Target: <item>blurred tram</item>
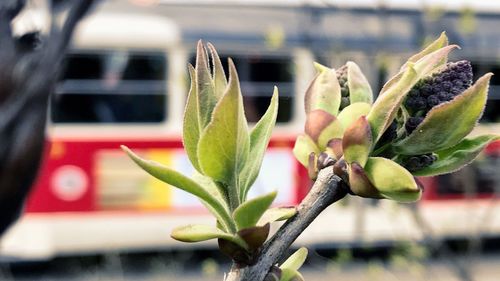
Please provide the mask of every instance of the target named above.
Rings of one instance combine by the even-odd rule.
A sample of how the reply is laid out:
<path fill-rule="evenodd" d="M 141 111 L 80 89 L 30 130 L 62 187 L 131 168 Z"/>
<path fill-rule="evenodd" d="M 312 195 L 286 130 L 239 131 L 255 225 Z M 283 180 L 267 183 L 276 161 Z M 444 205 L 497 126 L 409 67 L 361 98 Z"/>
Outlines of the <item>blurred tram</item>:
<path fill-rule="evenodd" d="M 466 58 L 472 61 L 476 78 L 488 71 L 496 73 L 491 82 L 488 104 L 478 130 L 500 134 L 500 30 L 500 5 L 491 1 L 457 2 L 448 8 L 443 0 L 441 6 L 424 6 L 418 1 L 363 1 L 362 5 L 341 1 L 241 1 L 171 1 L 166 0 L 151 8 L 139 8 L 123 1 L 110 1 L 99 6 L 96 12 L 82 21 L 75 34 L 72 47 L 66 57 L 65 66 L 51 101 L 47 145 L 44 163 L 25 209 L 25 214 L 0 241 L 0 258 L 33 260 L 73 254 L 195 247 L 216 247 L 213 243 L 189 244 L 176 242 L 168 236 L 172 227 L 188 223 L 214 223 L 195 198 L 154 179 L 138 168 L 121 151 L 118 146 L 125 144 L 146 157 L 168 165 L 188 175 L 193 172 L 182 146 L 181 135 L 183 110 L 189 83 L 187 64 L 194 62 L 196 40 L 201 39 L 215 44 L 222 59 L 233 58 L 239 73 L 247 119 L 251 122 L 257 121 L 267 108 L 274 84 L 280 89 L 278 121 L 259 177 L 250 196 L 278 189 L 277 205 L 296 205 L 304 197 L 310 185 L 306 172 L 294 158 L 291 152 L 296 135 L 303 130 L 304 116 L 302 99 L 307 85 L 314 75 L 313 60 L 336 68 L 349 60 L 356 61 L 364 71 L 376 92 L 410 55 L 418 50 L 425 41 L 446 30 L 451 42 L 461 45 L 463 49 L 454 53 L 452 60 Z M 350 197 L 326 210 L 297 240 L 297 245 L 333 247 L 365 243 L 382 244 L 403 239 L 423 240 L 429 227 L 437 238 L 488 237 L 500 235 L 500 222 L 497 195 L 500 184 L 500 141 L 490 145 L 477 161 L 460 172 L 433 178 L 423 178 L 426 188 L 417 208 L 426 222 L 425 227 L 418 223 L 411 207 L 387 201 L 366 200 Z"/>

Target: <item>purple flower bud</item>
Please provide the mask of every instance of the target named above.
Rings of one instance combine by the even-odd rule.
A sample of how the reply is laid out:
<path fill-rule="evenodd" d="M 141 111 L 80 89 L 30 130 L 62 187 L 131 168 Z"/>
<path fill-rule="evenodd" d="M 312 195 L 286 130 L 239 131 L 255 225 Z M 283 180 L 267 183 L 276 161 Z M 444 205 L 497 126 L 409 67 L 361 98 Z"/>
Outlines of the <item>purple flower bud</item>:
<path fill-rule="evenodd" d="M 444 81 L 443 83 L 442 81 L 442 86 L 443 90 L 449 91 L 452 88 L 453 84 L 449 81 Z"/>
<path fill-rule="evenodd" d="M 340 111 L 349 105 L 350 105 L 350 98 L 349 100 L 350 93 L 349 88 L 347 82 L 347 66 L 345 65 L 336 70 L 336 74 L 341 90 L 341 95 L 342 97 L 340 107 Z"/>
<path fill-rule="evenodd" d="M 436 95 L 432 95 L 427 98 L 427 106 L 429 109 L 440 104 L 440 100 L 439 99 Z"/>
<path fill-rule="evenodd" d="M 433 164 L 437 159 L 437 157 L 433 154 L 423 154 L 425 155 L 420 155 L 412 156 L 407 159 L 403 161 L 402 165 L 411 172 L 417 171 Z"/>
<path fill-rule="evenodd" d="M 411 117 L 406 121 L 405 126 L 406 132 L 409 134 L 414 131 L 417 126 L 422 122 L 424 118 L 422 117 Z"/>

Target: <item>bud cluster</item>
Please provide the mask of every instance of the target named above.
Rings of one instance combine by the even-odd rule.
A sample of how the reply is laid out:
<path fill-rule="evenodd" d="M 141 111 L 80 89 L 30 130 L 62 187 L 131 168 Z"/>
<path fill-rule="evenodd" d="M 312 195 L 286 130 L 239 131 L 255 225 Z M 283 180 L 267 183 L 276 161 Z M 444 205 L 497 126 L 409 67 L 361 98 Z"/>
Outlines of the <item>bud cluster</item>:
<path fill-rule="evenodd" d="M 437 156 L 433 154 L 424 154 L 422 155 L 412 156 L 407 159 L 403 162 L 403 166 L 408 170 L 411 172 L 417 171 L 429 166 L 437 160 Z"/>
<path fill-rule="evenodd" d="M 357 64 L 350 61 L 336 70 L 316 63 L 317 74 L 308 87 L 304 100 L 306 119 L 304 134 L 298 135 L 293 151 L 298 161 L 307 169 L 309 177 L 315 181 L 320 170 L 332 167 L 334 174 L 347 184 L 352 194 L 369 198 L 386 198 L 403 202 L 414 201 L 421 197 L 422 187 L 413 177 L 438 175 L 455 171 L 471 162 L 488 143 L 500 137 L 495 135 L 485 135 L 472 138 L 466 138 L 477 123 L 485 106 L 491 73 L 486 74 L 472 84 L 472 64 L 464 60 L 447 64 L 448 55 L 458 45 L 450 45 L 444 32 L 439 37 L 420 52 L 410 57 L 397 74 L 386 83 L 375 100 L 369 82 Z"/>
<path fill-rule="evenodd" d="M 410 134 L 423 119 L 423 118 L 417 116 L 425 116 L 428 111 L 439 104 L 450 101 L 456 96 L 460 94 L 472 85 L 472 68 L 470 62 L 465 60 L 457 62 L 448 63 L 443 71 L 436 73 L 416 84 L 409 93 L 405 103 L 405 105 L 412 117 L 407 122 L 405 126 L 407 133 Z"/>
<path fill-rule="evenodd" d="M 385 131 L 381 137 L 378 143 L 381 144 L 385 144 L 390 142 L 396 139 L 397 137 L 397 133 L 398 125 L 396 121 L 394 120 L 391 124 Z"/>
<path fill-rule="evenodd" d="M 350 104 L 350 100 L 349 95 L 350 97 L 350 92 L 347 81 L 348 77 L 347 73 L 348 69 L 347 65 L 343 65 L 343 66 L 339 68 L 336 70 L 336 74 L 341 90 L 341 97 L 340 110 L 344 109 L 346 107 Z"/>

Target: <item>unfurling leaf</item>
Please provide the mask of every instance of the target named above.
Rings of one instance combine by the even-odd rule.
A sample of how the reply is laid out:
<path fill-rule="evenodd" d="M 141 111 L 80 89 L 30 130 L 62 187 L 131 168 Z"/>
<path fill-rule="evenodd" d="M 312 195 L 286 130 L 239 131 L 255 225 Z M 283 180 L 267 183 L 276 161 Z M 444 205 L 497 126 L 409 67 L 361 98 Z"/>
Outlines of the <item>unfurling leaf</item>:
<path fill-rule="evenodd" d="M 312 153 L 309 155 L 307 169 L 309 178 L 313 180 L 315 180 L 317 177 L 319 171 L 318 164 L 318 155 L 314 153 Z"/>
<path fill-rule="evenodd" d="M 351 163 L 355 162 L 364 167 L 372 148 L 373 143 L 371 131 L 370 126 L 365 116 L 361 116 L 361 117 L 345 130 L 344 136 L 342 140 L 342 145 L 344 157 L 347 163 Z"/>
<path fill-rule="evenodd" d="M 297 270 L 302 266 L 306 259 L 308 254 L 308 252 L 307 248 L 303 247 L 299 249 L 286 260 L 280 267 L 282 269 L 287 268 Z"/>
<path fill-rule="evenodd" d="M 201 225 L 189 225 L 175 228 L 172 232 L 171 237 L 177 240 L 184 242 L 197 242 L 204 241 L 217 238 L 224 239 L 232 242 L 236 244 L 245 249 L 249 248 L 248 247 L 244 240 L 237 236 L 222 231 L 215 226 Z"/>
<path fill-rule="evenodd" d="M 240 201 L 243 202 L 246 198 L 248 192 L 250 188 L 255 181 L 257 177 L 261 167 L 265 152 L 269 142 L 273 128 L 274 128 L 277 116 L 278 108 L 278 89 L 275 87 L 273 95 L 269 106 L 266 112 L 252 130 L 250 134 L 250 150 L 248 154 L 252 156 L 247 158 L 247 162 L 240 174 L 240 186 L 241 190 L 240 195 L 241 196 Z"/>
<path fill-rule="evenodd" d="M 246 162 L 249 152 L 250 141 L 246 119 L 244 114 L 243 103 L 237 73 L 233 62 L 229 60 L 230 77 L 228 86 L 226 92 L 217 104 L 212 115 L 212 119 L 202 133 L 198 145 L 198 158 L 200 166 L 204 174 L 211 177 L 216 181 L 223 182 L 236 188 L 235 183 L 237 176 Z"/>
<path fill-rule="evenodd" d="M 480 78 L 474 85 L 461 94 L 457 96 L 449 102 L 441 104 L 431 109 L 421 124 L 406 138 L 395 144 L 394 148 L 396 152 L 408 155 L 418 155 L 448 148 L 456 144 L 472 131 L 482 113 L 487 100 L 488 85 L 491 75 L 493 74 L 489 73 Z"/>
<path fill-rule="evenodd" d="M 293 150 L 293 153 L 296 158 L 304 167 L 308 167 L 309 156 L 311 153 L 318 154 L 319 154 L 319 149 L 316 145 L 314 141 L 307 135 L 299 135 L 296 140 Z"/>
<path fill-rule="evenodd" d="M 349 165 L 350 170 L 349 171 L 349 185 L 352 192 L 361 197 L 372 198 L 378 198 L 376 199 L 384 198 L 376 188 L 370 181 L 365 172 L 362 166 L 355 162 Z"/>
<path fill-rule="evenodd" d="M 216 104 L 218 100 L 216 94 L 215 95 L 214 83 L 209 69 L 209 65 L 206 51 L 201 40 L 199 40 L 198 43 L 197 48 L 196 65 L 195 69 L 196 75 L 196 89 L 198 101 L 198 109 L 200 125 L 202 129 L 207 126 L 211 119 L 212 113 Z"/>
<path fill-rule="evenodd" d="M 305 110 L 307 114 L 315 110 L 322 110 L 327 112 L 334 116 L 337 115 L 340 105 L 341 97 L 340 86 L 334 69 L 326 69 L 317 74 L 317 75 L 311 83 L 308 88 L 305 95 Z"/>
<path fill-rule="evenodd" d="M 255 198 L 254 198 L 243 203 L 233 212 L 233 216 L 237 226 L 238 230 L 256 226 L 257 223 L 261 217 L 270 206 L 274 200 L 278 192 L 272 192 Z"/>
<path fill-rule="evenodd" d="M 331 124 L 336 121 L 336 117 L 333 115 L 323 110 L 318 109 L 312 111 L 308 114 L 306 118 L 305 131 L 306 134 L 311 137 L 311 139 L 317 143 L 320 136 L 323 131 Z"/>
<path fill-rule="evenodd" d="M 301 273 L 296 270 L 285 268 L 287 269 L 282 269 L 282 274 L 280 280 L 281 281 L 303 281 L 305 280 Z"/>
<path fill-rule="evenodd" d="M 349 96 L 351 104 L 359 102 L 363 102 L 365 103 L 372 104 L 373 100 L 373 95 L 372 90 L 368 81 L 362 72 L 358 65 L 351 61 L 346 63 L 346 65 L 348 70 L 347 75 L 347 81 L 349 89 Z"/>
<path fill-rule="evenodd" d="M 201 186 L 191 179 L 183 175 L 182 174 L 151 160 L 147 160 L 143 159 L 124 146 L 120 146 L 137 165 L 154 177 L 166 183 L 176 187 L 194 195 L 206 203 L 206 205 L 212 207 L 208 210 L 212 212 L 223 226 L 226 231 L 230 231 L 235 229 L 232 217 L 229 214 L 227 207 L 214 196 Z"/>
<path fill-rule="evenodd" d="M 500 136 L 496 135 L 484 135 L 469 139 L 464 139 L 459 143 L 452 147 L 436 152 L 438 159 L 431 165 L 415 172 L 412 173 L 417 176 L 432 176 L 454 172 L 473 161 L 478 154 L 492 141 L 500 140 Z"/>
<path fill-rule="evenodd" d="M 274 208 L 270 208 L 266 210 L 257 223 L 257 226 L 262 226 L 268 223 L 273 223 L 271 222 L 286 220 L 290 218 L 296 214 L 296 208 L 294 207 L 278 207 Z"/>
<path fill-rule="evenodd" d="M 318 145 L 320 150 L 323 151 L 325 150 L 327 146 L 329 141 L 333 139 L 337 139 L 342 137 L 344 129 L 341 123 L 336 117 L 333 121 L 322 130 L 318 137 L 317 142 Z"/>
<path fill-rule="evenodd" d="M 370 124 L 372 131 L 372 137 L 374 142 L 376 143 L 382 135 L 385 130 L 390 124 L 394 118 L 397 111 L 401 105 L 405 97 L 408 92 L 418 80 L 418 74 L 413 67 L 413 64 L 409 64 L 405 71 L 401 74 L 401 78 L 390 87 L 384 94 L 379 96 L 371 108 L 367 118 Z"/>
<path fill-rule="evenodd" d="M 313 62 L 314 67 L 318 73 L 322 73 L 322 72 L 331 70 L 332 69 L 328 67 L 317 62 Z"/>
<path fill-rule="evenodd" d="M 445 32 L 442 32 L 439 37 L 420 52 L 414 55 L 408 59 L 408 62 L 415 62 L 427 55 L 444 47 L 448 45 L 448 39 Z M 406 67 L 405 63 L 402 68 Z"/>
<path fill-rule="evenodd" d="M 222 97 L 225 91 L 227 86 L 227 82 L 223 67 L 218 54 L 214 46 L 210 43 L 208 43 L 207 46 L 210 51 L 212 60 L 212 69 L 214 85 L 214 92 L 217 99 L 218 100 Z"/>
<path fill-rule="evenodd" d="M 401 166 L 393 161 L 385 158 L 377 157 L 370 157 L 364 167 L 366 174 L 370 181 L 380 193 L 380 194 L 386 198 L 402 202 L 412 202 L 418 200 L 421 195 L 421 191 L 414 179 L 411 173 Z"/>
<path fill-rule="evenodd" d="M 334 138 L 336 139 L 332 139 L 327 143 L 327 147 L 326 151 L 329 155 L 334 157 L 337 161 L 338 160 L 343 156 L 342 141 L 342 139 L 340 138 Z"/>
<path fill-rule="evenodd" d="M 270 224 L 268 223 L 262 226 L 256 226 L 242 229 L 237 232 L 238 235 L 245 241 L 248 246 L 249 251 L 255 251 L 257 250 L 263 245 L 267 238 L 269 234 L 270 230 Z"/>
<path fill-rule="evenodd" d="M 337 117 L 340 122 L 341 122 L 342 126 L 344 129 L 348 127 L 355 121 L 359 119 L 359 117 L 368 115 L 369 111 L 370 113 L 371 106 L 370 104 L 363 102 L 359 102 L 355 103 L 352 103 L 341 111 Z"/>
<path fill-rule="evenodd" d="M 280 281 L 303 280 L 302 275 L 297 270 L 302 266 L 306 259 L 308 254 L 308 249 L 302 247 L 289 257 L 280 267 L 282 273 Z"/>
<path fill-rule="evenodd" d="M 191 80 L 191 84 L 190 88 L 184 113 L 183 128 L 183 145 L 189 159 L 192 164 L 197 171 L 201 173 L 198 160 L 197 151 L 198 142 L 200 137 L 201 131 L 201 125 L 198 106 L 198 98 L 196 82 L 196 76 L 195 69 L 189 64 L 189 71 Z"/>

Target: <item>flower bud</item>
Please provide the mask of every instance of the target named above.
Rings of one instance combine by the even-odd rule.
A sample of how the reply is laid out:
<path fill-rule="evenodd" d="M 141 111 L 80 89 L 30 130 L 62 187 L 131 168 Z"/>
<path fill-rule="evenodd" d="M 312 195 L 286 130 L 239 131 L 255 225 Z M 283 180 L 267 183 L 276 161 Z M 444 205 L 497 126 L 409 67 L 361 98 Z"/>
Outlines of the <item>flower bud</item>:
<path fill-rule="evenodd" d="M 336 73 L 337 79 L 339 83 L 341 91 L 341 95 L 340 110 L 341 110 L 350 105 L 350 97 L 349 99 L 350 93 L 348 83 L 348 69 L 347 65 L 343 65 L 343 66 L 336 70 Z"/>
<path fill-rule="evenodd" d="M 418 171 L 431 165 L 437 160 L 437 157 L 433 154 L 428 153 L 430 154 L 427 154 L 412 156 L 403 161 L 402 165 L 408 170 L 412 172 Z"/>
<path fill-rule="evenodd" d="M 427 112 L 432 108 L 442 103 L 449 101 L 466 90 L 472 83 L 472 68 L 470 62 L 464 60 L 453 63 L 448 63 L 442 71 L 435 73 L 431 76 L 421 80 L 413 87 L 404 103 L 409 112 L 413 115 L 421 111 Z"/>

